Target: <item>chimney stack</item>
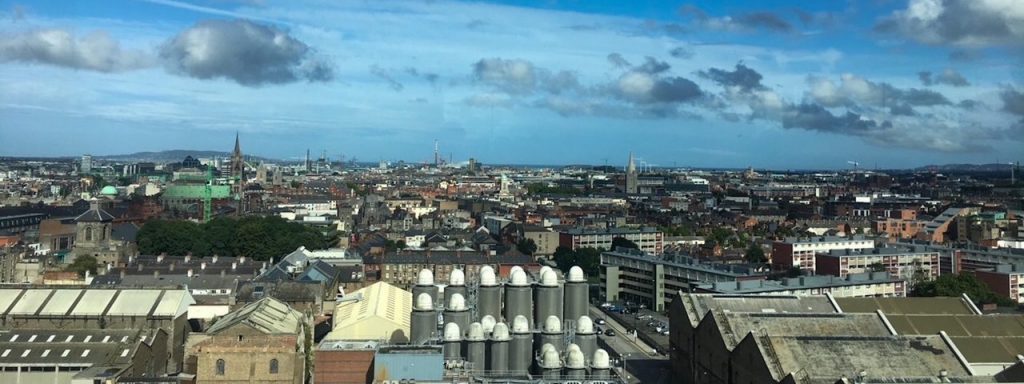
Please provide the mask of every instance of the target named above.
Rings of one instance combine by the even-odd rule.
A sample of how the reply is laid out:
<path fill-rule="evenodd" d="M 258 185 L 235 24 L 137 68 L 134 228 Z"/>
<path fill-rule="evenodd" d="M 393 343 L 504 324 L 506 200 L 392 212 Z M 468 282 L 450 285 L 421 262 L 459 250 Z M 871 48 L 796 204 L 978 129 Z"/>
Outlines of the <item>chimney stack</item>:
<path fill-rule="evenodd" d="M 161 253 L 157 258 L 157 262 L 160 263 L 165 259 L 166 253 Z"/>
<path fill-rule="evenodd" d="M 125 269 L 121 269 L 120 272 L 120 278 L 123 279 L 125 278 L 126 274 L 126 273 Z"/>
<path fill-rule="evenodd" d="M 191 253 L 185 255 L 184 261 L 185 263 L 189 263 L 191 260 Z"/>
<path fill-rule="evenodd" d="M 233 271 L 237 269 L 238 264 L 237 262 L 233 262 L 231 266 L 231 268 Z"/>
<path fill-rule="evenodd" d="M 203 263 L 202 261 L 200 265 L 201 269 L 201 270 L 205 270 L 207 266 L 207 264 L 205 261 Z"/>
<path fill-rule="evenodd" d="M 213 255 L 212 258 L 212 263 L 216 263 L 218 259 L 218 255 Z"/>
<path fill-rule="evenodd" d="M 154 279 L 158 279 L 159 277 L 159 271 L 154 271 L 153 274 Z"/>
<path fill-rule="evenodd" d="M 222 278 L 226 276 L 226 270 L 222 269 L 220 272 L 221 279 Z"/>
<path fill-rule="evenodd" d="M 187 272 L 187 277 L 189 278 L 193 277 L 194 271 L 193 273 L 193 269 L 189 268 Z"/>

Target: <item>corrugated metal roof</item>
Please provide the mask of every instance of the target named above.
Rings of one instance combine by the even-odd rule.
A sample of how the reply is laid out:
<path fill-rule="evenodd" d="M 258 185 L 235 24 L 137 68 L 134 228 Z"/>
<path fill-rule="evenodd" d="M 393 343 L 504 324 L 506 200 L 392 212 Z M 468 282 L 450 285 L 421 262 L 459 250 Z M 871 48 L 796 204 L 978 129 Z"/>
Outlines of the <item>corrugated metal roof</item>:
<path fill-rule="evenodd" d="M 927 297 L 899 298 L 871 298 L 839 298 L 835 299 L 840 308 L 845 312 L 870 313 L 880 309 L 888 315 L 893 314 L 969 314 L 973 313 L 961 297 Z"/>
<path fill-rule="evenodd" d="M 0 314 L 6 313 L 7 311 L 15 301 L 22 290 L 18 289 L 0 289 Z"/>
<path fill-rule="evenodd" d="M 123 290 L 109 309 L 108 313 L 113 313 L 129 315 L 145 315 L 149 314 L 161 293 L 159 290 Z"/>
<path fill-rule="evenodd" d="M 303 315 L 286 304 L 270 296 L 246 305 L 220 318 L 207 330 L 207 334 L 216 334 L 228 328 L 238 324 L 245 324 L 268 334 L 294 334 L 298 331 L 303 320 Z"/>
<path fill-rule="evenodd" d="M 105 311 L 111 300 L 118 291 L 114 290 L 87 290 L 73 310 L 71 314 L 77 316 L 101 315 Z"/>
<path fill-rule="evenodd" d="M 50 289 L 33 289 L 31 290 L 27 290 L 20 300 L 18 300 L 10 310 L 9 314 L 23 314 L 35 314 L 46 298 L 54 291 Z"/>
<path fill-rule="evenodd" d="M 394 342 L 406 341 L 409 336 L 410 328 L 412 304 L 412 293 L 383 282 L 379 282 L 345 296 L 349 298 L 356 297 L 362 298 L 344 301 L 336 306 L 334 318 L 334 329 L 326 338 L 332 340 L 386 340 Z"/>

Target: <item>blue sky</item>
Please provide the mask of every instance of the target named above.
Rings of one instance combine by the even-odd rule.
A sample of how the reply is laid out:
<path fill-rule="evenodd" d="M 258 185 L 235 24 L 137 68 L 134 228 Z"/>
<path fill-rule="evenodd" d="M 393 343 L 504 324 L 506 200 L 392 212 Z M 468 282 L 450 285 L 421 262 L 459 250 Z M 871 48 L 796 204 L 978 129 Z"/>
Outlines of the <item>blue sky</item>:
<path fill-rule="evenodd" d="M 912 167 L 937 163 L 1024 161 L 1024 3 L 1012 0 L 936 0 L 683 2 L 511 1 L 502 3 L 446 1 L 195 1 L 0 1 L 0 155 L 51 155 L 111 154 L 170 149 L 231 149 L 235 132 L 240 132 L 244 152 L 276 158 L 300 158 L 306 150 L 368 161 L 431 161 L 434 140 L 458 161 L 474 157 L 486 163 L 564 164 L 569 163 L 620 164 L 631 150 L 650 164 L 705 167 L 845 168 L 849 159 L 878 167 Z"/>

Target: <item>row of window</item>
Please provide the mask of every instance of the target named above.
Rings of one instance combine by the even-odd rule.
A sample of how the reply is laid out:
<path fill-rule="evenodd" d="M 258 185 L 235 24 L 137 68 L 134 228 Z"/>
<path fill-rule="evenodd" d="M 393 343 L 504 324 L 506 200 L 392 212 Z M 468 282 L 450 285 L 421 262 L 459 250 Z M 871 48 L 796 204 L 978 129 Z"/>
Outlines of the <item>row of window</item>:
<path fill-rule="evenodd" d="M 222 376 L 225 375 L 226 369 L 226 363 L 224 359 L 218 359 L 216 362 L 216 375 Z M 271 359 L 269 362 L 269 368 L 268 370 L 270 374 L 277 374 L 279 371 L 279 363 L 277 359 Z"/>

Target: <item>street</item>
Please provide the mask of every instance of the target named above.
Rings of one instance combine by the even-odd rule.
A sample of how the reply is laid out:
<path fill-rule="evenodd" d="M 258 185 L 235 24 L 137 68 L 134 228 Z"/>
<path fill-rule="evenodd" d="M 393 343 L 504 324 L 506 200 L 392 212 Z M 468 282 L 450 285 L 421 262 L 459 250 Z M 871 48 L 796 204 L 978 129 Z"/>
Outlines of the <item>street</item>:
<path fill-rule="evenodd" d="M 605 320 L 607 324 L 597 325 L 603 329 L 611 329 L 615 331 L 616 336 L 599 336 L 599 346 L 605 349 L 613 359 L 618 359 L 625 362 L 626 371 L 622 376 L 626 383 L 670 383 L 670 365 L 667 357 L 654 352 L 655 349 L 638 339 L 634 341 L 631 334 L 627 332 L 627 328 L 613 319 L 608 317 L 596 307 L 591 305 L 589 309 L 590 315 L 593 319 L 601 318 Z M 622 364 L 616 364 L 617 370 L 621 370 Z"/>

